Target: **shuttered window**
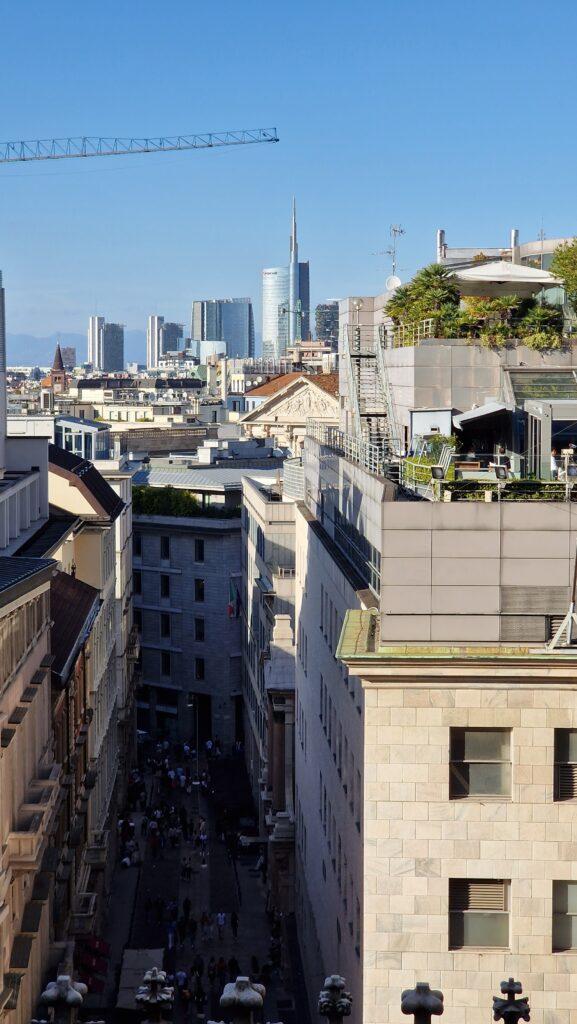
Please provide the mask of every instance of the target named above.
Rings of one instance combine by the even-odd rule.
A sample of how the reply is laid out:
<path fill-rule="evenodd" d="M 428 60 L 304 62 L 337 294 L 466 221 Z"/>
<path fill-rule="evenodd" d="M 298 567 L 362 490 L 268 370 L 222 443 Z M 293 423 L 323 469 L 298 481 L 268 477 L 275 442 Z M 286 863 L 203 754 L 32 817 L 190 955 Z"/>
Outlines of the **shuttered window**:
<path fill-rule="evenodd" d="M 569 800 L 577 798 L 577 730 L 563 729 L 555 729 L 555 765 L 554 800 Z"/>
<path fill-rule="evenodd" d="M 450 740 L 450 799 L 474 798 L 478 799 L 491 798 L 509 798 L 511 794 L 511 734 L 509 729 L 486 729 L 452 728 Z"/>
<path fill-rule="evenodd" d="M 557 952 L 577 949 L 577 882 L 553 881 L 553 951 Z"/>
<path fill-rule="evenodd" d="M 469 948 L 509 948 L 509 882 L 504 880 L 452 879 L 449 882 L 449 945 L 451 949 Z"/>

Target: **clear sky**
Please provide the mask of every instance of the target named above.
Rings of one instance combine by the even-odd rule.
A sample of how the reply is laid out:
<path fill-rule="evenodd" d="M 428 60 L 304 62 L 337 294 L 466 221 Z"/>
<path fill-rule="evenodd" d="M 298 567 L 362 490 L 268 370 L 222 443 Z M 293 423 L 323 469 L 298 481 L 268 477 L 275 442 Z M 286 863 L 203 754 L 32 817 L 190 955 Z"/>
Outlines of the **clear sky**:
<path fill-rule="evenodd" d="M 577 12 L 571 0 L 560 0 L 548 7 L 534 0 L 486 0 L 482 4 L 450 0 L 341 0 L 280 3 L 231 0 L 81 0 L 0 2 L 1 140 L 74 135 L 156 135 L 231 128 L 277 126 L 281 143 L 201 152 L 0 166 L 0 263 L 7 289 L 8 330 L 43 335 L 56 331 L 84 331 L 90 312 L 142 329 L 151 311 L 188 323 L 192 298 L 252 295 L 260 328 L 260 270 L 287 261 L 291 197 L 297 195 L 301 259 L 311 259 L 311 301 L 382 290 L 388 258 L 370 253 L 387 248 L 389 224 L 399 221 L 405 229 L 398 262 L 403 279 L 434 257 L 435 229 L 445 227 L 449 244 L 506 245 L 511 226 L 519 227 L 522 240 L 536 236 L 542 224 L 547 236 L 577 233 L 575 206 L 577 145 L 574 118 Z"/>

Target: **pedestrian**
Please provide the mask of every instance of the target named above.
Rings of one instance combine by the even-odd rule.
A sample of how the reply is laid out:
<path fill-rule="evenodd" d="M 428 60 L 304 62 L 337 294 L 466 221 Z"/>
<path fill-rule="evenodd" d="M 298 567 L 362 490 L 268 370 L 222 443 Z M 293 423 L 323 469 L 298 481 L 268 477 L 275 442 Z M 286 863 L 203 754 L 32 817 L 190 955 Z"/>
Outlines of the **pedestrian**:
<path fill-rule="evenodd" d="M 222 911 L 218 912 L 216 920 L 217 920 L 218 937 L 221 942 L 223 938 L 224 929 L 226 922 L 226 914 Z"/>
<path fill-rule="evenodd" d="M 189 988 L 186 986 L 180 990 L 180 998 L 182 1009 L 183 1020 L 186 1022 L 190 1020 L 192 1005 L 192 994 Z"/>
<path fill-rule="evenodd" d="M 208 964 L 207 970 L 207 974 L 211 989 L 213 989 L 215 983 L 217 971 L 216 962 L 214 956 L 212 956 Z"/>
<path fill-rule="evenodd" d="M 202 985 L 198 985 L 194 998 L 194 1001 L 196 1009 L 197 1019 L 204 1020 L 205 1016 L 204 1011 L 206 1005 L 207 999 Z"/>
<path fill-rule="evenodd" d="M 149 820 L 145 813 L 141 821 L 140 832 L 142 837 L 145 837 L 147 835 Z"/>
<path fill-rule="evenodd" d="M 181 968 L 181 969 L 176 972 L 176 982 L 179 989 L 180 990 L 187 986 L 188 980 L 187 972 Z"/>
<path fill-rule="evenodd" d="M 204 971 L 204 961 L 202 956 L 200 953 L 195 956 L 193 963 L 193 971 L 196 976 L 200 979 L 202 978 Z"/>
<path fill-rule="evenodd" d="M 236 911 L 233 911 L 230 916 L 230 920 L 231 928 L 233 935 L 234 939 L 236 939 L 238 935 L 239 919 Z"/>

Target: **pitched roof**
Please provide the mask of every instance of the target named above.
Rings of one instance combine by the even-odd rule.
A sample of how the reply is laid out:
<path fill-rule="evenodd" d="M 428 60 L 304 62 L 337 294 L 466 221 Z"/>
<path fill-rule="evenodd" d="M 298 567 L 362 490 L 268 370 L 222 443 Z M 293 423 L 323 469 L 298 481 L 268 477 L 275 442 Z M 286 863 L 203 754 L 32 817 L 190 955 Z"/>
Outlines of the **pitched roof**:
<path fill-rule="evenodd" d="M 60 347 L 60 343 L 57 343 L 52 368 L 53 371 L 64 372 L 65 370 Z"/>
<path fill-rule="evenodd" d="M 338 397 L 339 373 L 319 374 L 308 374 L 298 371 L 279 375 L 262 384 L 247 391 L 246 395 L 250 397 L 268 397 L 279 392 L 298 379 L 314 384 L 322 390 L 334 397 Z"/>
<path fill-rule="evenodd" d="M 87 490 L 101 510 L 103 515 L 113 520 L 119 515 L 124 507 L 124 503 L 109 484 L 90 462 L 53 444 L 49 444 L 49 464 L 63 475 L 76 477 L 82 488 Z"/>
<path fill-rule="evenodd" d="M 6 603 L 12 599 L 20 592 L 25 593 L 29 586 L 28 582 L 38 575 L 40 578 L 32 584 L 41 583 L 44 578 L 48 578 L 57 563 L 50 559 L 12 556 L 2 556 L 0 560 L 0 605 Z M 18 590 L 16 595 L 9 593 L 14 589 Z"/>
<path fill-rule="evenodd" d="M 301 372 L 290 372 L 273 377 L 268 381 L 247 391 L 246 394 L 250 396 L 269 396 L 276 393 L 281 390 L 293 381 L 301 377 L 306 376 Z"/>
<path fill-rule="evenodd" d="M 18 554 L 30 557 L 41 557 L 52 554 L 77 521 L 79 517 L 63 512 L 59 514 L 55 513 L 51 509 L 48 521 L 18 549 Z"/>
<path fill-rule="evenodd" d="M 62 673 L 71 656 L 79 646 L 91 620 L 99 607 L 99 592 L 84 582 L 66 573 L 59 571 L 52 578 L 50 592 L 50 606 L 53 623 L 51 634 L 51 652 L 53 656 L 52 671 L 58 675 Z"/>

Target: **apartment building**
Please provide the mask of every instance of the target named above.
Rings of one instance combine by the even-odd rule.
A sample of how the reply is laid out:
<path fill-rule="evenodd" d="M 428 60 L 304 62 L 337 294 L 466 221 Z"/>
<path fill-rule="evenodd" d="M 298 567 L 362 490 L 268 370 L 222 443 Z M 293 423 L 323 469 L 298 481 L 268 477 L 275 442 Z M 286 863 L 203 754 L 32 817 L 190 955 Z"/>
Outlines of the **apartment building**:
<path fill-rule="evenodd" d="M 241 717 L 241 646 L 237 589 L 240 585 L 240 517 L 212 514 L 207 510 L 205 515 L 134 514 L 133 561 L 134 620 L 141 637 L 141 678 L 137 693 L 138 727 L 157 735 L 183 740 L 218 738 L 228 751 L 239 733 Z"/>
<path fill-rule="evenodd" d="M 266 833 L 268 816 L 272 810 L 286 810 L 287 787 L 292 791 L 292 768 L 289 779 L 284 778 L 284 753 L 276 768 L 283 778 L 275 783 L 275 767 L 270 748 L 275 727 L 287 732 L 282 750 L 292 751 L 294 718 L 295 586 L 295 502 L 285 496 L 282 481 L 262 485 L 246 477 L 243 483 L 242 531 L 242 608 L 245 754 L 254 800 L 259 812 L 261 832 Z M 293 659 L 292 680 L 272 667 L 273 653 L 282 659 L 281 650 Z M 276 745 L 280 752 L 280 737 Z"/>

